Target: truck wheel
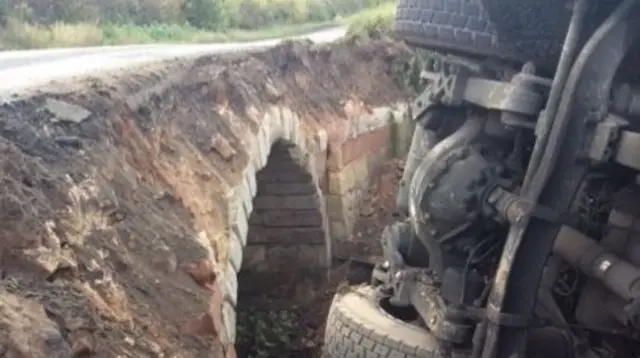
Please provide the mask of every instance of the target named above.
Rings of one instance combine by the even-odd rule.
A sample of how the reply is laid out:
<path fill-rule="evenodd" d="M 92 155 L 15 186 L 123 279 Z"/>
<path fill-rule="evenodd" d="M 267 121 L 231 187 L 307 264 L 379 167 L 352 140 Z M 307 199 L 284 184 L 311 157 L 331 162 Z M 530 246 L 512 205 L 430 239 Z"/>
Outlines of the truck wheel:
<path fill-rule="evenodd" d="M 458 0 L 397 0 L 396 5 L 395 32 L 403 39 L 414 46 L 472 54 L 505 57 L 510 58 L 515 56 L 499 46 L 497 34 L 495 28 L 483 6 L 481 0 L 462 1 Z"/>
<path fill-rule="evenodd" d="M 523 1 L 514 0 L 397 0 L 395 29 L 397 34 L 410 44 L 424 48 L 456 52 L 469 55 L 491 56 L 521 62 L 532 60 L 543 66 L 555 62 L 564 39 L 564 30 L 568 24 L 567 10 L 563 5 L 559 5 L 555 14 L 549 14 L 539 19 L 532 17 L 540 12 L 528 13 L 518 13 L 517 17 L 521 20 L 525 17 L 524 25 L 528 29 L 534 24 L 544 23 L 550 27 L 534 36 L 519 32 L 517 27 L 513 27 L 512 14 L 498 8 L 506 3 L 510 3 L 509 9 L 523 10 L 517 6 Z M 505 26 L 501 26 L 497 21 L 503 21 Z M 529 3 L 535 0 L 524 0 Z M 557 0 L 544 0 L 548 2 Z M 507 34 L 502 32 L 510 30 Z"/>
<path fill-rule="evenodd" d="M 571 5 L 567 2 L 554 0 L 481 0 L 484 5 L 484 9 L 491 19 L 500 38 L 500 43 L 507 43 L 514 46 L 513 51 L 532 60 L 538 64 L 555 67 L 561 51 L 572 15 Z M 587 21 L 584 27 L 586 33 L 593 31 L 597 25 L 593 18 Z"/>
<path fill-rule="evenodd" d="M 436 344 L 434 337 L 425 329 L 405 322 L 393 317 L 382 309 L 371 286 L 348 287 L 349 292 L 340 292 L 334 297 L 327 320 L 323 353 L 323 358 L 366 357 L 395 358 L 428 358 L 433 357 Z"/>

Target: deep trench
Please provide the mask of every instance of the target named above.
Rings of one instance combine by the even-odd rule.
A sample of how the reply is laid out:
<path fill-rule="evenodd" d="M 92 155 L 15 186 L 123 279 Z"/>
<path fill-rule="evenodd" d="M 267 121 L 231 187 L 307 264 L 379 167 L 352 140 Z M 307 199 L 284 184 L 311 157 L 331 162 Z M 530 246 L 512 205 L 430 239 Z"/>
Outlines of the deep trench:
<path fill-rule="evenodd" d="M 307 315 L 317 299 L 322 296 L 319 292 L 325 283 L 327 261 L 326 240 L 322 196 L 308 167 L 308 163 L 298 147 L 281 141 L 273 145 L 265 167 L 256 173 L 257 192 L 249 222 L 247 245 L 244 250 L 242 267 L 238 275 L 237 334 L 236 349 L 239 357 L 280 357 L 308 355 L 302 342 L 308 319 Z"/>

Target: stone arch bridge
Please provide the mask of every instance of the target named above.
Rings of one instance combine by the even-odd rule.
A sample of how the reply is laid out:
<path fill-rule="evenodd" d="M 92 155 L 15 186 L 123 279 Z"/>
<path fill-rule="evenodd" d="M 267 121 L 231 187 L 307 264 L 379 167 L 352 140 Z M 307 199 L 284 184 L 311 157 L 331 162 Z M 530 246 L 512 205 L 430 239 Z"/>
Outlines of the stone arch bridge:
<path fill-rule="evenodd" d="M 384 158 L 410 143 L 411 124 L 406 115 L 407 90 L 399 84 L 396 65 L 407 62 L 414 54 L 401 44 L 383 41 L 317 46 L 292 42 L 264 52 L 161 63 L 118 75 L 54 84 L 0 105 L 0 160 L 0 201 L 1 273 L 13 280 L 10 297 L 0 296 L 0 301 L 29 302 L 34 311 L 24 321 L 44 323 L 30 328 L 27 342 L 46 351 L 48 342 L 60 338 L 62 348 L 87 341 L 81 335 L 91 331 L 99 349 L 109 356 L 147 356 L 162 343 L 189 356 L 203 356 L 212 349 L 206 342 L 186 340 L 185 335 L 217 336 L 227 347 L 235 341 L 235 307 L 238 297 L 238 271 L 247 270 L 270 274 L 298 268 L 325 268 L 330 265 L 336 242 L 349 238 L 368 179 Z M 50 338 L 37 332 L 55 332 L 51 326 L 68 333 Z M 156 345 L 129 344 L 122 335 Z M 42 302 L 30 302 L 33 292 L 41 292 Z M 13 317 L 23 317 L 27 311 L 16 308 Z M 39 306 L 51 307 L 47 317 Z M 43 356 L 58 356 L 48 350 Z M 7 320 L 9 326 L 21 320 Z"/>
<path fill-rule="evenodd" d="M 400 123 L 406 118 L 404 105 L 398 103 L 391 106 L 382 106 L 350 119 L 353 125 L 339 144 L 330 148 L 326 129 L 320 127 L 313 131 L 304 130 L 304 121 L 288 108 L 274 108 L 265 115 L 252 143 L 250 160 L 244 169 L 242 179 L 229 193 L 227 199 L 229 210 L 228 225 L 231 229 L 228 241 L 228 263 L 225 276 L 225 297 L 222 317 L 233 317 L 238 291 L 237 274 L 242 270 L 256 271 L 267 276 L 284 274 L 293 269 L 310 269 L 327 268 L 332 264 L 332 242 L 348 239 L 358 214 L 360 200 L 371 176 L 383 159 L 389 155 L 391 142 L 399 141 L 408 142 L 407 123 Z M 234 320 L 225 320 L 228 332 L 233 332 Z M 394 129 L 404 125 L 405 129 L 401 134 Z"/>

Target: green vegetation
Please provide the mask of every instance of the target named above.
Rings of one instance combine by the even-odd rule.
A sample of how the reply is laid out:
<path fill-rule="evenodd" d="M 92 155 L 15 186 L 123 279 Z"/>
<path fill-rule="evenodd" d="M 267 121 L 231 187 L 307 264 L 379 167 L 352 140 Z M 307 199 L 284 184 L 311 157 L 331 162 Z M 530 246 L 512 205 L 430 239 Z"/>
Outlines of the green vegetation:
<path fill-rule="evenodd" d="M 292 351 L 297 347 L 293 347 L 294 339 L 299 332 L 301 319 L 293 307 L 291 310 L 268 311 L 262 310 L 238 310 L 237 327 L 238 341 L 236 344 L 239 356 L 261 358 L 289 356 L 284 354 Z"/>
<path fill-rule="evenodd" d="M 395 2 L 384 1 L 377 5 L 377 6 L 365 9 L 349 17 L 347 20 L 348 27 L 347 34 L 351 36 L 356 36 L 375 37 L 382 33 L 385 33 L 391 31 L 394 21 L 395 7 Z"/>
<path fill-rule="evenodd" d="M 392 8 L 386 0 L 0 0 L 0 48 L 37 48 L 163 42 L 212 42 L 254 40 L 298 34 L 347 21 L 355 26 L 369 28 L 373 18 Z"/>

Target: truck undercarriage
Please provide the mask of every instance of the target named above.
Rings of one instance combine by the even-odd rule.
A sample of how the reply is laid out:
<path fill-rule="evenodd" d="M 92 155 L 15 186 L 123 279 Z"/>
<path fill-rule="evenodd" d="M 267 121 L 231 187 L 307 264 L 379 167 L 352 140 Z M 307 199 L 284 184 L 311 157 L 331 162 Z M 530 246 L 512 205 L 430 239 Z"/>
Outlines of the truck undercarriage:
<path fill-rule="evenodd" d="M 386 229 L 381 239 L 385 260 L 374 268 L 369 286 L 355 290 L 367 300 L 336 295 L 328 320 L 325 355 L 329 357 L 462 357 L 485 358 L 547 357 L 636 357 L 640 355 L 640 138 L 640 89 L 637 85 L 637 41 L 640 36 L 640 0 L 603 1 L 575 0 L 566 9 L 563 1 L 555 3 L 566 12 L 562 44 L 523 52 L 491 42 L 465 54 L 464 48 L 421 39 L 430 24 L 438 24 L 439 7 L 453 9 L 448 20 L 473 13 L 470 6 L 481 3 L 475 0 L 400 0 L 409 7 L 399 7 L 397 28 L 409 43 L 435 49 L 422 74 L 428 87 L 410 106 L 416 127 L 397 200 L 398 210 L 407 217 Z M 495 12 L 504 0 L 485 0 L 484 7 Z M 377 308 L 366 314 L 354 312 L 369 301 Z M 481 55 L 488 48 L 501 57 Z M 511 0 L 505 7 L 532 1 Z M 420 27 L 409 26 L 422 15 Z"/>

